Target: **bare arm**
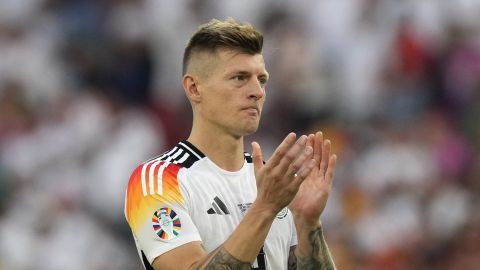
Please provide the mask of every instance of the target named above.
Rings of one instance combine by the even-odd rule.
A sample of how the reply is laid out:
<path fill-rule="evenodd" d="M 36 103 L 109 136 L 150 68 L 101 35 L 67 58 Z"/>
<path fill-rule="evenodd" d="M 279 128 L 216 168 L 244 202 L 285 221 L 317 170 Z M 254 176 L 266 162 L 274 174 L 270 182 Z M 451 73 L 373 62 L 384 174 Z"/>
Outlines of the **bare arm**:
<path fill-rule="evenodd" d="M 290 133 L 280 145 L 267 163 L 263 165 L 263 159 L 260 146 L 254 142 L 253 146 L 253 156 L 257 186 L 257 197 L 243 219 L 225 242 L 215 250 L 208 254 L 201 246 L 199 242 L 186 244 L 161 255 L 154 260 L 153 266 L 155 270 L 182 269 L 250 269 L 264 242 L 276 215 L 281 209 L 289 204 L 297 192 L 300 185 L 316 163 L 310 158 L 314 148 L 306 145 L 308 137 L 304 136 L 295 141 L 295 135 Z M 294 178 L 296 172 L 298 176 Z"/>
<path fill-rule="evenodd" d="M 302 242 L 306 244 L 304 250 L 296 249 L 297 267 L 292 269 L 305 270 L 335 270 L 335 266 L 326 242 L 323 235 L 322 227 L 319 225 L 318 227 L 307 230 L 308 234 L 300 236 L 302 238 L 306 238 Z"/>
<path fill-rule="evenodd" d="M 291 246 L 288 261 L 288 269 L 291 270 L 317 269 L 328 270 L 332 270 L 336 269 L 332 258 L 326 242 L 323 236 L 323 232 L 321 226 L 316 229 L 311 230 L 308 236 L 307 242 L 311 245 L 310 253 L 302 257 L 300 255 L 297 259 L 297 255 L 295 253 L 297 246 Z"/>

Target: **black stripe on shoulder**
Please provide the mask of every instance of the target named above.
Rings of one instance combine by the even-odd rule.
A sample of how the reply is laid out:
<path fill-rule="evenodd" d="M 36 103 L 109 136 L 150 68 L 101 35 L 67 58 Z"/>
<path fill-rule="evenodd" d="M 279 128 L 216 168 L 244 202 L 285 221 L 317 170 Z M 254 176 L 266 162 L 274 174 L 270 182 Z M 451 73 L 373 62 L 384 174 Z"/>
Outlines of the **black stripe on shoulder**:
<path fill-rule="evenodd" d="M 252 154 L 250 154 L 246 152 L 244 152 L 244 159 L 245 159 L 247 163 L 253 163 L 253 159 L 251 155 Z"/>
<path fill-rule="evenodd" d="M 188 141 L 187 140 L 183 140 L 177 145 L 182 145 L 184 147 L 199 158 L 200 159 L 205 157 L 205 155 L 196 147 Z"/>
<path fill-rule="evenodd" d="M 193 145 L 185 140 L 180 142 L 171 149 L 158 156 L 146 161 L 145 163 L 156 161 L 163 161 L 171 163 L 180 165 L 182 167 L 188 168 L 192 166 L 195 162 L 205 157 L 205 155 Z"/>
<path fill-rule="evenodd" d="M 180 164 L 184 167 L 188 168 L 192 166 L 195 162 L 205 157 L 205 155 L 197 148 L 192 144 L 186 140 L 184 140 L 176 144 L 178 148 L 182 149 L 183 153 L 183 154 L 177 157 L 177 161 L 179 165 Z"/>

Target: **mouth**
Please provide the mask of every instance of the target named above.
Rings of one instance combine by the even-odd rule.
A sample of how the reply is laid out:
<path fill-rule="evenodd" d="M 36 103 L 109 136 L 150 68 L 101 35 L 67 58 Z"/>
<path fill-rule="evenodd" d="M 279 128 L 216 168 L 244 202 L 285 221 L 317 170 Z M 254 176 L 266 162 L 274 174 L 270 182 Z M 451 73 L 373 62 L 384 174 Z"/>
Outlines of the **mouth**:
<path fill-rule="evenodd" d="M 241 110 L 245 111 L 250 114 L 259 115 L 260 113 L 259 108 L 255 106 L 247 106 L 249 107 L 245 107 Z"/>

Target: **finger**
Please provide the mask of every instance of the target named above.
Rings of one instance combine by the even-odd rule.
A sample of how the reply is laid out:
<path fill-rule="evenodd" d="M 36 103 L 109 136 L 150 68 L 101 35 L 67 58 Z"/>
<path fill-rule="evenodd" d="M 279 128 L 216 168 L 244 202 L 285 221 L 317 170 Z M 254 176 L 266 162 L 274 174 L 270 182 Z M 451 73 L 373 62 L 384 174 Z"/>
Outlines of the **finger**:
<path fill-rule="evenodd" d="M 296 173 L 293 181 L 292 182 L 293 185 L 298 185 L 298 186 L 308 177 L 315 166 L 316 165 L 316 161 L 312 158 Z"/>
<path fill-rule="evenodd" d="M 325 175 L 325 179 L 330 186 L 331 186 L 333 181 L 335 169 L 336 167 L 337 156 L 334 154 L 330 157 L 327 170 Z"/>
<path fill-rule="evenodd" d="M 313 147 L 311 148 L 313 149 L 315 142 L 315 136 L 314 134 L 310 134 L 308 135 L 307 146 Z"/>
<path fill-rule="evenodd" d="M 315 166 L 316 162 L 312 157 L 311 159 L 309 159 L 301 169 L 296 173 L 296 177 L 304 178 L 308 177 L 308 176 L 311 172 Z"/>
<path fill-rule="evenodd" d="M 288 169 L 291 165 L 292 163 L 299 155 L 304 149 L 306 145 L 307 140 L 307 136 L 303 135 L 296 141 L 296 142 L 287 152 L 282 158 L 280 162 L 277 167 L 277 171 L 278 169 L 282 174 L 286 173 Z"/>
<path fill-rule="evenodd" d="M 295 141 L 296 135 L 294 132 L 288 134 L 274 152 L 268 162 L 269 166 L 275 166 L 279 164 L 282 157 L 286 154 L 288 150 Z"/>
<path fill-rule="evenodd" d="M 317 162 L 319 165 L 322 157 L 323 141 L 323 134 L 322 132 L 318 132 L 315 134 L 314 153 L 314 158 Z"/>
<path fill-rule="evenodd" d="M 310 159 L 313 152 L 313 148 L 310 146 L 306 146 L 304 150 L 291 164 L 288 168 L 286 173 L 287 174 L 285 175 L 292 176 L 299 173 L 299 172 L 302 168 L 307 160 Z"/>
<path fill-rule="evenodd" d="M 325 140 L 323 146 L 322 152 L 322 156 L 319 169 L 320 173 L 321 174 L 323 175 L 324 174 L 326 169 L 327 169 L 328 164 L 330 155 L 331 145 L 330 140 Z"/>
<path fill-rule="evenodd" d="M 252 148 L 252 158 L 254 166 L 254 171 L 257 172 L 264 166 L 263 161 L 263 156 L 260 145 L 256 142 L 252 142 L 251 144 Z"/>

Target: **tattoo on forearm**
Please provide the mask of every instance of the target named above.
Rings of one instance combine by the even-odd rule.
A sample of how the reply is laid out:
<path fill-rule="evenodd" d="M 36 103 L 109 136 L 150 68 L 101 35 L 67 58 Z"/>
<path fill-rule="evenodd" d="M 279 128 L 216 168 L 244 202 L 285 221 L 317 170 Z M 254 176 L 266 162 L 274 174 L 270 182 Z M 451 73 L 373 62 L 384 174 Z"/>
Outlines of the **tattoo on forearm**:
<path fill-rule="evenodd" d="M 312 252 L 311 256 L 306 257 L 302 258 L 297 258 L 297 270 L 336 270 L 327 245 L 323 235 L 321 227 L 309 232 L 309 242 L 312 247 Z"/>
<path fill-rule="evenodd" d="M 214 251 L 212 255 L 208 258 L 207 262 L 203 264 L 203 268 L 202 266 L 196 269 L 217 270 L 251 270 L 251 264 L 248 262 L 243 262 L 235 258 L 222 247 L 220 247 L 217 252 Z"/>

